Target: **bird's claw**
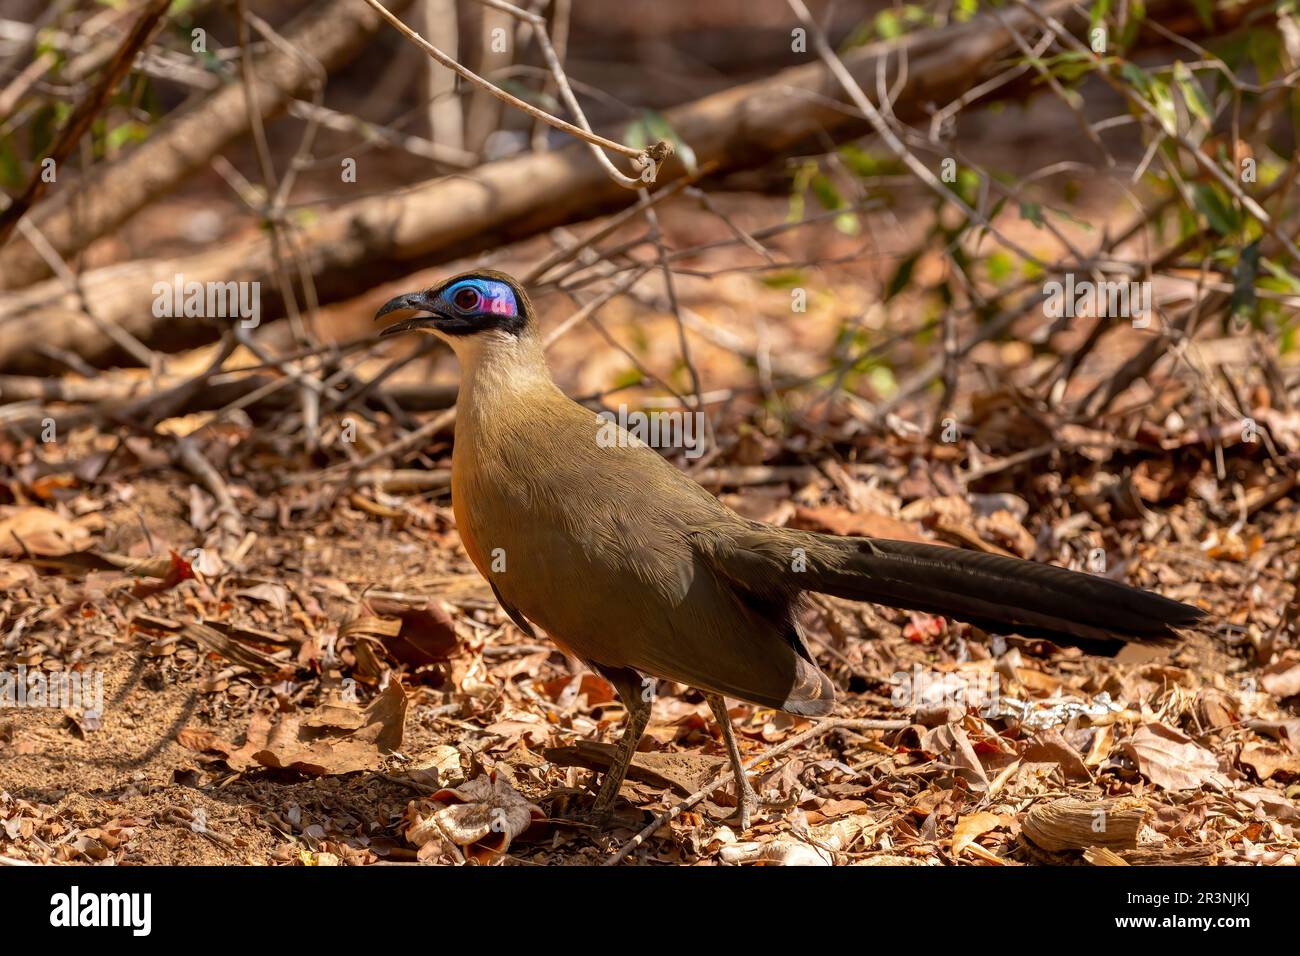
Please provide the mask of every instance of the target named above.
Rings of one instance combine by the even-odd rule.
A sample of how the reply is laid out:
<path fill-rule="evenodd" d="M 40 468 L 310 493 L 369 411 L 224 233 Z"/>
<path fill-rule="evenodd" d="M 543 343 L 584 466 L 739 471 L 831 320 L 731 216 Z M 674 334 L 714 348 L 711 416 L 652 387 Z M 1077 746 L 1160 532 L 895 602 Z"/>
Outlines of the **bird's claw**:
<path fill-rule="evenodd" d="M 743 832 L 750 828 L 752 815 L 756 813 L 763 804 L 756 792 L 746 779 L 742 779 L 742 783 L 738 797 L 736 813 L 732 815 L 736 819 L 738 828 Z"/>

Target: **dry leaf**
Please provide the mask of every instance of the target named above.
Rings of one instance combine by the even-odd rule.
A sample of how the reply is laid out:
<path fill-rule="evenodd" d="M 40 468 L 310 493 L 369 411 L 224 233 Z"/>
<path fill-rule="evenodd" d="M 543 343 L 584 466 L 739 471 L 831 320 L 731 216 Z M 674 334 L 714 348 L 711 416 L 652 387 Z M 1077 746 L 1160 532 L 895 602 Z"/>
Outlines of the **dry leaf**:
<path fill-rule="evenodd" d="M 1238 763 L 1251 769 L 1260 781 L 1266 781 L 1278 773 L 1288 777 L 1300 774 L 1300 757 L 1290 750 L 1274 744 L 1254 742 L 1245 745 L 1238 757 Z"/>
<path fill-rule="evenodd" d="M 1218 761 L 1214 754 L 1177 730 L 1162 724 L 1144 724 L 1129 738 L 1122 742 L 1124 749 L 1137 765 L 1140 772 L 1158 786 L 1173 791 L 1197 789 L 1207 783 L 1222 787 L 1228 783 L 1218 769 Z"/>
<path fill-rule="evenodd" d="M 818 507 L 798 507 L 789 527 L 815 531 L 827 531 L 837 535 L 870 536 L 930 543 L 934 543 L 921 534 L 913 524 L 896 519 L 884 514 L 872 512 L 855 513 L 834 505 Z"/>
<path fill-rule="evenodd" d="M 457 788 L 440 790 L 428 799 L 412 801 L 405 811 L 403 833 L 409 842 L 420 848 L 418 858 L 425 861 L 452 860 L 480 864 L 501 863 L 512 841 L 536 822 L 546 819 L 541 810 L 522 796 L 502 777 L 494 773 L 477 777 Z"/>
<path fill-rule="evenodd" d="M 177 733 L 176 738 L 177 742 L 188 749 L 198 752 L 209 752 L 225 754 L 229 754 L 233 748 L 215 733 L 211 731 L 199 728 L 186 727 Z"/>
<path fill-rule="evenodd" d="M 981 835 L 1009 823 L 1011 818 L 1006 816 L 984 811 L 960 817 L 954 829 L 951 852 L 953 857 L 957 857 Z"/>
<path fill-rule="evenodd" d="M 34 506 L 0 507 L 0 557 L 22 557 L 28 554 L 43 557 L 61 556 L 81 550 L 88 545 L 90 536 L 87 530 L 54 511 Z"/>
<path fill-rule="evenodd" d="M 1279 661 L 1264 669 L 1260 678 L 1260 685 L 1271 695 L 1279 699 L 1291 697 L 1300 694 L 1300 661 L 1287 659 Z"/>
<path fill-rule="evenodd" d="M 1026 760 L 1034 762 L 1055 762 L 1061 767 L 1066 779 L 1091 780 L 1092 776 L 1078 751 L 1067 742 L 1057 730 L 1045 730 L 1037 733 L 1027 741 L 1021 756 Z"/>
<path fill-rule="evenodd" d="M 238 771 L 257 765 L 293 770 L 310 775 L 330 775 L 382 768 L 386 755 L 398 749 L 402 740 L 407 697 L 399 682 L 394 680 L 364 709 L 328 703 L 305 715 L 284 714 L 274 725 L 264 713 L 254 714 L 245 744 L 227 757 L 227 762 Z"/>

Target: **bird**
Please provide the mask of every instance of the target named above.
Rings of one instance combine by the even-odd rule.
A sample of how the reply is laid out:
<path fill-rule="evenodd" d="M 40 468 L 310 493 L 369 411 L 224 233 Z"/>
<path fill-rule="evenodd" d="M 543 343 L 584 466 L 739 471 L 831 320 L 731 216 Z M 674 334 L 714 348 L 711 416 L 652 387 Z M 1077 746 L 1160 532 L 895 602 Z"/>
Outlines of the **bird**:
<path fill-rule="evenodd" d="M 836 704 L 836 688 L 819 667 L 800 624 L 800 611 L 813 593 L 954 618 L 995 634 L 1017 634 L 1112 655 L 1127 642 L 1170 644 L 1208 617 L 1202 609 L 1097 575 L 1026 560 L 918 542 L 824 534 L 770 525 L 737 515 L 652 447 L 632 436 L 608 441 L 609 419 L 569 398 L 549 375 L 535 309 L 522 285 L 507 273 L 480 268 L 389 300 L 376 312 L 376 320 L 402 311 L 415 313 L 382 329 L 381 337 L 410 332 L 436 335 L 454 350 L 461 368 L 452 457 L 452 507 L 463 547 L 510 619 L 531 638 L 542 629 L 556 645 L 610 681 L 625 709 L 625 726 L 586 818 L 605 826 L 649 719 L 657 680 L 675 681 L 701 691 L 718 724 L 735 780 L 738 823 L 744 831 L 760 802 L 745 773 L 726 698 L 809 717 L 824 717 Z"/>

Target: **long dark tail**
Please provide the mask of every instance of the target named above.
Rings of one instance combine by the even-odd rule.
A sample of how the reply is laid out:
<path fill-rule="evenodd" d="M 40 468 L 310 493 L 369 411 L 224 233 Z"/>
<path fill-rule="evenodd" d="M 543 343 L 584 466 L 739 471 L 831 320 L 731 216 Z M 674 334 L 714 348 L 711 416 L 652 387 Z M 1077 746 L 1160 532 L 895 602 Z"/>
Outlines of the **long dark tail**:
<path fill-rule="evenodd" d="M 1093 654 L 1114 654 L 1127 642 L 1166 643 L 1178 637 L 1177 628 L 1194 627 L 1207 617 L 1201 609 L 1102 577 L 1024 560 L 914 542 L 815 535 L 815 546 L 808 548 L 808 573 L 798 576 L 803 589 L 849 599 L 948 616 L 996 633 L 1015 633 L 1080 647 Z"/>

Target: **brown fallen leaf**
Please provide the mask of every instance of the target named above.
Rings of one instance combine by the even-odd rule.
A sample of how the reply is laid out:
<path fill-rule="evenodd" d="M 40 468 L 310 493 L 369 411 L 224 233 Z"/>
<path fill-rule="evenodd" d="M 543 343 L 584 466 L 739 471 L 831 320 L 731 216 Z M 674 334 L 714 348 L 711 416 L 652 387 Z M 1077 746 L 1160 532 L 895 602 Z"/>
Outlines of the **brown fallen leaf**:
<path fill-rule="evenodd" d="M 1246 720 L 1245 726 L 1263 736 L 1274 738 L 1295 752 L 1300 753 L 1300 718 L 1280 718 L 1271 720 L 1256 719 Z"/>
<path fill-rule="evenodd" d="M 227 762 L 237 771 L 259 766 L 294 770 L 307 775 L 334 775 L 382 768 L 386 756 L 401 747 L 406 709 L 406 696 L 400 682 L 393 680 L 364 710 L 339 704 L 325 704 L 303 715 L 287 714 L 274 723 L 269 716 L 259 712 L 252 719 L 244 745 L 227 756 Z"/>
<path fill-rule="evenodd" d="M 0 556 L 7 557 L 39 556 L 48 557 L 65 555 L 85 548 L 89 542 L 89 532 L 78 524 L 49 509 L 33 506 L 0 506 Z"/>
<path fill-rule="evenodd" d="M 286 614 L 289 608 L 290 594 L 287 588 L 282 585 L 270 582 L 262 582 L 255 585 L 234 591 L 232 595 L 247 598 L 251 600 L 271 605 L 281 614 Z"/>
<path fill-rule="evenodd" d="M 616 700 L 616 693 L 612 685 L 599 675 L 584 671 L 576 676 L 562 676 L 541 684 L 542 689 L 549 699 L 566 707 L 571 706 L 578 696 L 585 696 L 588 707 L 594 707 Z"/>
<path fill-rule="evenodd" d="M 176 734 L 176 741 L 188 749 L 202 753 L 207 752 L 229 754 L 234 748 L 215 733 L 211 731 L 199 728 L 185 727 Z"/>
<path fill-rule="evenodd" d="M 1217 759 L 1214 754 L 1177 730 L 1158 723 L 1148 723 L 1138 728 L 1133 735 L 1122 742 L 1123 749 L 1135 762 L 1140 772 L 1158 786 L 1173 791 L 1197 789 L 1208 783 L 1223 788 L 1228 784 L 1226 778 L 1219 772 Z"/>
<path fill-rule="evenodd" d="M 1035 762 L 1056 762 L 1060 767 L 1066 779 L 1091 780 L 1092 776 L 1078 751 L 1067 742 L 1058 730 L 1051 729 L 1038 732 L 1026 742 L 1025 747 L 1021 755 L 1023 759 Z"/>
<path fill-rule="evenodd" d="M 1275 744 L 1259 742 L 1250 742 L 1243 747 L 1238 757 L 1239 764 L 1252 770 L 1261 782 L 1266 781 L 1278 774 L 1288 778 L 1300 774 L 1300 756 L 1291 750 Z"/>
<path fill-rule="evenodd" d="M 36 577 L 35 571 L 26 565 L 6 560 L 0 559 L 0 591 L 7 592 L 21 584 L 28 582 Z"/>
<path fill-rule="evenodd" d="M 1265 787 L 1252 787 L 1233 792 L 1234 799 L 1252 810 L 1259 810 L 1266 815 L 1284 822 L 1300 822 L 1300 807 L 1281 793 Z"/>
<path fill-rule="evenodd" d="M 955 859 L 980 836 L 999 827 L 1007 825 L 1013 818 L 985 811 L 965 815 L 959 819 L 954 829 L 951 849 L 952 855 Z"/>
<path fill-rule="evenodd" d="M 287 665 L 283 662 L 279 661 L 267 654 L 232 639 L 216 629 L 205 624 L 191 622 L 183 625 L 180 632 L 181 636 L 187 637 L 203 648 L 213 652 L 228 660 L 262 674 L 275 674 Z"/>
<path fill-rule="evenodd" d="M 953 767 L 955 772 L 966 780 L 973 790 L 983 792 L 987 790 L 990 783 L 986 772 L 967 735 L 960 725 L 953 724 L 935 728 L 927 732 L 922 739 L 921 748 L 926 752 L 936 754 Z"/>
<path fill-rule="evenodd" d="M 638 751 L 633 755 L 627 778 L 657 787 L 672 787 L 682 794 L 689 795 L 703 787 L 727 765 L 726 758 L 687 751 L 673 752 Z M 604 772 L 611 765 L 617 749 L 615 745 L 598 741 L 580 740 L 573 746 L 547 748 L 542 752 L 546 759 L 560 766 L 577 766 Z"/>
<path fill-rule="evenodd" d="M 412 668 L 445 662 L 459 651 L 459 643 L 451 616 L 436 602 L 430 601 L 425 607 L 412 607 L 407 604 L 375 598 L 363 602 L 361 615 L 340 628 L 340 636 L 369 637 L 377 639 L 395 660 Z"/>
<path fill-rule="evenodd" d="M 1268 693 L 1279 699 L 1300 695 L 1300 661 L 1292 659 L 1283 659 L 1265 668 L 1260 677 L 1260 684 Z"/>
<path fill-rule="evenodd" d="M 1239 719 L 1238 706 L 1230 696 L 1221 690 L 1211 687 L 1205 687 L 1198 691 L 1195 701 L 1196 714 L 1202 726 L 1211 729 L 1219 729 L 1233 726 Z"/>
<path fill-rule="evenodd" d="M 403 834 L 411 844 L 419 847 L 418 858 L 423 861 L 465 862 L 482 865 L 502 862 L 512 842 L 534 823 L 545 820 L 544 813 L 515 790 L 503 777 L 494 773 L 477 777 L 458 787 L 440 790 L 429 798 L 411 801 L 404 815 Z"/>
<path fill-rule="evenodd" d="M 839 535 L 871 536 L 930 543 L 936 543 L 922 535 L 914 525 L 877 512 L 865 512 L 855 513 L 833 505 L 817 507 L 798 507 L 789 524 L 792 528 L 815 531 L 826 531 Z"/>

